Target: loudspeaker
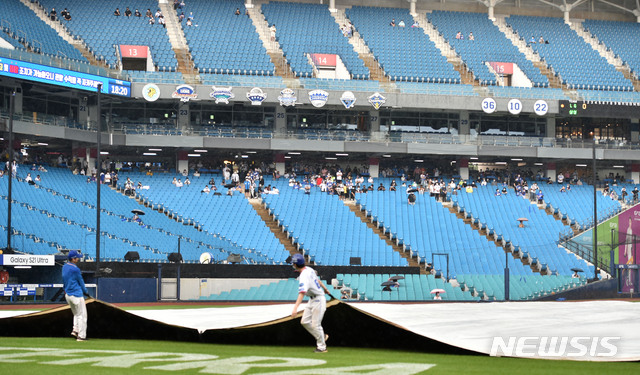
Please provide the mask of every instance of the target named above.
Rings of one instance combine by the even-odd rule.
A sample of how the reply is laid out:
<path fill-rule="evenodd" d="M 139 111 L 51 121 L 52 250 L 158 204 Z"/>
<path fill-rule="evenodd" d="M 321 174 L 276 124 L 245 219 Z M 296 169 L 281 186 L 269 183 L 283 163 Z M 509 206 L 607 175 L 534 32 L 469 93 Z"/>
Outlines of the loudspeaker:
<path fill-rule="evenodd" d="M 140 258 L 140 256 L 138 252 L 136 251 L 129 251 L 125 254 L 124 259 L 126 261 L 130 261 L 130 262 L 134 261 L 138 261 Z"/>
<path fill-rule="evenodd" d="M 350 265 L 354 265 L 359 266 L 361 265 L 361 257 L 350 257 Z"/>
<path fill-rule="evenodd" d="M 167 260 L 168 258 L 169 262 L 175 263 L 179 263 L 183 261 L 182 255 L 179 253 L 173 252 L 169 254 L 168 255 Z"/>

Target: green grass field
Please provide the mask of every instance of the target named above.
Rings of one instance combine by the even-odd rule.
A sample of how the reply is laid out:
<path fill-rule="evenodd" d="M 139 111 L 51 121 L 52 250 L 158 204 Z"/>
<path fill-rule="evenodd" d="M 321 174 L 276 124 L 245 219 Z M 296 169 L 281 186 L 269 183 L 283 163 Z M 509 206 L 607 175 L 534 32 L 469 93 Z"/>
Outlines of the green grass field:
<path fill-rule="evenodd" d="M 313 347 L 245 346 L 175 342 L 97 339 L 79 343 L 71 338 L 11 338 L 3 337 L 0 341 L 0 371 L 5 374 L 15 375 L 56 374 L 72 375 L 101 374 L 197 374 L 202 373 L 225 374 L 332 374 L 364 374 L 387 375 L 418 374 L 586 374 L 613 373 L 617 375 L 636 373 L 639 368 L 637 363 L 598 363 L 505 358 L 495 358 L 486 356 L 434 354 L 387 350 L 335 347 L 329 346 L 329 352 L 320 354 L 312 353 Z M 115 353 L 107 351 L 124 351 L 128 353 Z M 247 358 L 256 356 L 267 358 Z"/>

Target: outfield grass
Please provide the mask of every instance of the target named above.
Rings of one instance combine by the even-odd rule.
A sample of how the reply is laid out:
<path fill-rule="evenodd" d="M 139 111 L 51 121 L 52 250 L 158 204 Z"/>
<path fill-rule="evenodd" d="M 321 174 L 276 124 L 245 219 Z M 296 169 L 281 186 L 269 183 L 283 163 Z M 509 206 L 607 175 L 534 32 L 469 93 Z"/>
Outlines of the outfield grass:
<path fill-rule="evenodd" d="M 173 353 L 203 354 L 225 359 L 253 356 L 299 359 L 301 366 L 291 367 L 249 368 L 225 367 L 223 362 L 217 362 L 209 367 L 206 373 L 230 374 L 245 374 L 280 373 L 308 375 L 319 374 L 355 374 L 398 375 L 414 373 L 407 368 L 388 369 L 374 372 L 361 370 L 348 372 L 345 367 L 395 363 L 403 363 L 423 365 L 432 364 L 436 366 L 418 373 L 425 374 L 577 374 L 625 374 L 638 373 L 638 363 L 598 363 L 507 358 L 496 358 L 485 356 L 432 354 L 389 350 L 331 347 L 329 342 L 329 352 L 320 354 L 312 353 L 313 347 L 245 346 L 173 342 L 126 340 L 104 340 L 100 339 L 78 342 L 70 338 L 11 338 L 3 337 L 0 342 L 0 371 L 12 375 L 59 374 L 63 375 L 138 374 L 192 374 L 205 373 L 204 367 L 171 371 L 167 369 L 144 369 L 148 367 L 175 364 L 180 361 L 149 361 L 122 368 L 113 367 L 125 363 L 126 357 L 105 359 L 103 365 L 112 367 L 95 366 L 90 363 L 72 364 L 45 364 L 44 362 L 84 358 L 96 359 L 117 354 L 99 352 L 103 350 L 132 351 L 138 353 L 163 352 L 162 356 L 169 356 Z M 53 348 L 60 349 L 47 355 L 22 357 L 22 363 L 9 363 L 13 355 L 24 351 L 17 349 L 4 349 L 9 348 Z M 273 359 L 259 362 L 265 364 L 280 363 Z M 74 357 L 55 357 L 61 354 L 73 354 Z M 313 360 L 327 361 L 319 365 L 314 365 Z M 196 363 L 194 358 L 183 363 Z M 98 352 L 83 352 L 83 350 L 98 350 Z"/>

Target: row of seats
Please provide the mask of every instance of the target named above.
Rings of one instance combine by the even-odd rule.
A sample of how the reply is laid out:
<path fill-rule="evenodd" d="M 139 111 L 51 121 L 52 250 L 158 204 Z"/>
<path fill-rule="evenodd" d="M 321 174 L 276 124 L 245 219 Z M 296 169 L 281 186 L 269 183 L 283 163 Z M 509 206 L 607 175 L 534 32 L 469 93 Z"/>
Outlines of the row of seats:
<path fill-rule="evenodd" d="M 339 55 L 342 61 L 353 78 L 360 77 L 369 78 L 369 71 L 340 31 L 338 26 L 330 13 L 327 5 L 280 2 L 272 1 L 262 6 L 262 11 L 269 26 L 276 25 L 276 37 L 288 62 L 296 76 L 312 77 L 312 67 L 306 55 L 313 53 Z"/>
<path fill-rule="evenodd" d="M 506 21 L 523 40 L 528 40 L 532 35 L 537 41 L 538 35 L 542 35 L 545 40 L 549 40 L 549 44 L 534 43 L 530 45 L 533 50 L 537 52 L 562 80 L 564 84 L 576 85 L 580 87 L 590 87 L 594 89 L 619 91 L 624 90 L 633 90 L 632 82 L 628 80 L 580 37 L 560 18 L 520 16 L 511 16 L 506 18 Z M 575 56 L 581 56 L 577 60 Z"/>
<path fill-rule="evenodd" d="M 541 74 L 540 70 L 534 66 L 532 62 L 525 57 L 488 18 L 486 14 L 443 11 L 434 11 L 427 14 L 427 18 L 456 51 L 474 74 L 475 78 L 481 81 L 495 81 L 495 74 L 487 68 L 487 62 L 510 62 L 517 65 L 534 85 L 543 87 L 548 86 L 549 82 L 547 77 Z M 464 39 L 455 39 L 458 32 L 464 34 Z M 471 31 L 474 35 L 474 40 L 469 40 L 468 35 Z"/>
<path fill-rule="evenodd" d="M 272 74 L 275 68 L 250 18 L 244 16 L 246 9 L 242 0 L 220 0 L 212 2 L 205 0 L 190 0 L 187 5 L 188 15 L 193 14 L 195 26 L 182 26 L 196 68 L 200 70 L 222 72 L 228 70 L 257 72 L 254 74 L 267 75 Z M 242 15 L 235 15 L 235 11 L 239 8 Z M 183 10 L 178 10 L 179 14 Z"/>
<path fill-rule="evenodd" d="M 388 24 L 392 18 L 398 20 L 413 20 L 407 9 L 354 6 L 346 10 L 346 14 L 375 57 L 378 62 L 388 76 L 395 80 L 407 81 L 402 77 L 414 77 L 423 81 L 427 80 L 433 77 L 444 79 L 451 83 L 460 83 L 460 76 L 426 34 L 422 28 L 404 27 L 406 28 L 392 27 Z"/>
<path fill-rule="evenodd" d="M 164 67 L 175 70 L 177 66 L 177 60 L 174 53 L 165 28 L 159 25 L 149 25 L 146 17 L 137 17 L 113 16 L 114 8 L 119 7 L 122 13 L 127 6 L 132 10 L 138 9 L 144 14 L 148 8 L 155 12 L 158 7 L 158 2 L 154 0 L 136 0 L 112 2 L 89 2 L 82 0 L 40 0 L 41 5 L 48 9 L 55 8 L 59 10 L 67 8 L 72 15 L 72 19 L 64 22 L 72 37 L 82 39 L 95 55 L 103 58 L 110 66 L 114 67 L 118 65 L 116 51 L 113 45 L 133 45 L 148 46 L 155 65 L 160 68 Z"/>

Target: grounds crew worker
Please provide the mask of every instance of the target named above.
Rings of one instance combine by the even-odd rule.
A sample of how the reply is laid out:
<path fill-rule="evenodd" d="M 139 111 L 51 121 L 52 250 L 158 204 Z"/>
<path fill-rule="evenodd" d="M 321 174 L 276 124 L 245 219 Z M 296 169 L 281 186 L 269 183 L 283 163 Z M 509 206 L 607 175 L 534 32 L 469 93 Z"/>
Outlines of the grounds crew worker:
<path fill-rule="evenodd" d="M 82 277 L 81 272 L 77 264 L 83 256 L 78 251 L 72 250 L 68 254 L 68 262 L 63 265 L 62 272 L 65 294 L 65 298 L 69 305 L 73 314 L 73 329 L 71 333 L 78 341 L 86 341 L 87 319 L 87 311 L 84 298 L 84 295 L 89 296 Z"/>

